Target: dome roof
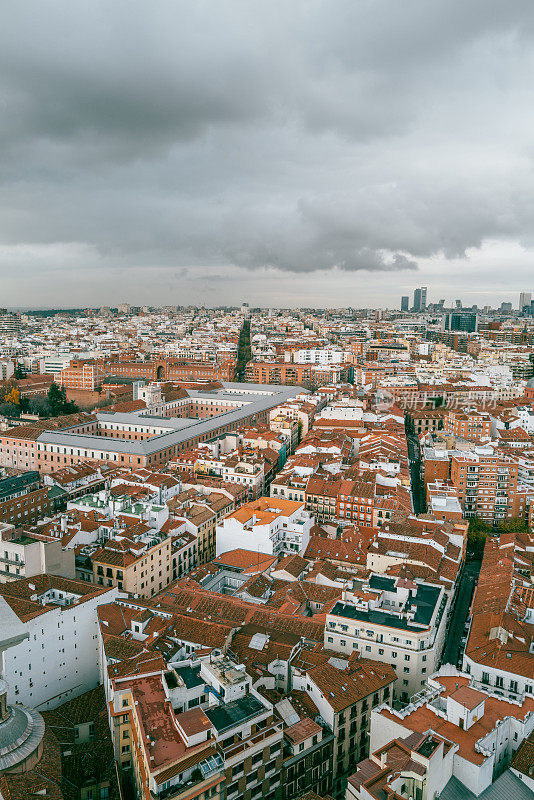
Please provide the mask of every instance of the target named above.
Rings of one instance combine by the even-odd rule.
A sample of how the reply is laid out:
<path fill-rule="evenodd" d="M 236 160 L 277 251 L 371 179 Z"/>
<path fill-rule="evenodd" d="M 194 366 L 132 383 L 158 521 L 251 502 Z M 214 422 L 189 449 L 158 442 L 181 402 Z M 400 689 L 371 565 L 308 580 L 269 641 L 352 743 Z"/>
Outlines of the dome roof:
<path fill-rule="evenodd" d="M 45 732 L 45 725 L 42 716 L 33 709 L 24 708 L 20 706 L 12 707 L 8 719 L 0 723 L 0 772 L 13 770 L 22 762 L 39 748 Z"/>

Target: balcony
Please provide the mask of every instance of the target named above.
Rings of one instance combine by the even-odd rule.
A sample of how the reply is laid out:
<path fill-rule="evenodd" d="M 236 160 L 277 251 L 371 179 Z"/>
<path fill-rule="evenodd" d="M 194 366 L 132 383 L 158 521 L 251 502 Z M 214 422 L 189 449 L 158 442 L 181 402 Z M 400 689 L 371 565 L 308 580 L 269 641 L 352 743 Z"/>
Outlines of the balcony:
<path fill-rule="evenodd" d="M 21 559 L 17 559 L 11 558 L 7 556 L 2 556 L 4 557 L 0 557 L 0 562 L 17 566 L 23 566 L 25 565 L 25 561 Z"/>
<path fill-rule="evenodd" d="M 14 579 L 24 577 L 24 575 L 21 575 L 14 572 L 10 572 L 7 568 L 6 570 L 0 568 L 0 575 L 8 577 Z"/>
<path fill-rule="evenodd" d="M 168 798 L 177 797 L 184 792 L 189 792 L 192 787 L 208 781 L 214 777 L 217 773 L 222 772 L 224 765 L 223 760 L 218 752 L 215 752 L 205 760 L 200 762 L 192 772 L 190 780 L 186 782 L 174 784 L 156 794 L 151 792 L 151 797 L 155 800 L 167 800 Z M 200 792 L 197 787 L 197 793 L 200 794 Z"/>
<path fill-rule="evenodd" d="M 237 755 L 247 750 L 252 749 L 261 743 L 266 744 L 268 740 L 282 733 L 283 725 L 279 723 L 273 725 L 266 729 L 243 741 L 231 744 L 225 747 L 218 743 L 218 748 L 224 757 L 225 763 Z"/>

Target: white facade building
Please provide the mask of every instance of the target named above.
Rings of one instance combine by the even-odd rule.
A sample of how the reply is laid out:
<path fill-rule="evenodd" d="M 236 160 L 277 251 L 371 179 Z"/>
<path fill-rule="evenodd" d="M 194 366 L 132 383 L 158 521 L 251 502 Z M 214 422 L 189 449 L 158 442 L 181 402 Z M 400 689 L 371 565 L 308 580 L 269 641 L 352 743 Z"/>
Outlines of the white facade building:
<path fill-rule="evenodd" d="M 217 555 L 240 548 L 248 550 L 256 550 L 261 553 L 276 555 L 305 553 L 314 521 L 313 515 L 306 511 L 304 502 L 292 501 L 277 497 L 272 498 L 262 497 L 257 500 L 244 505 L 221 521 L 216 530 Z"/>
<path fill-rule="evenodd" d="M 364 657 L 387 663 L 393 666 L 397 674 L 395 689 L 396 696 L 407 699 L 421 690 L 428 678 L 438 667 L 446 633 L 446 624 L 452 596 L 441 585 L 418 581 L 414 582 L 382 575 L 371 575 L 368 582 L 360 588 L 344 592 L 342 598 L 326 617 L 324 646 L 348 656 L 356 651 Z"/>
<path fill-rule="evenodd" d="M 387 704 L 375 709 L 371 712 L 371 751 L 379 750 L 393 740 L 409 736 L 412 732 L 435 731 L 443 740 L 453 744 L 455 749 L 451 774 L 458 780 L 469 790 L 478 796 L 506 769 L 519 745 L 534 729 L 534 714 L 530 701 L 519 703 L 510 703 L 472 687 L 468 676 L 459 672 L 448 664 L 430 678 L 426 687 L 410 704 L 401 710 L 396 710 Z M 444 787 L 439 780 L 434 791 Z M 435 797 L 427 786 L 427 797 Z"/>
<path fill-rule="evenodd" d="M 9 360 L 0 360 L 0 380 L 5 381 L 9 380 L 14 374 L 15 369 L 13 361 Z"/>
<path fill-rule="evenodd" d="M 106 588 L 45 574 L 3 585 L 0 590 L 0 601 L 11 606 L 28 633 L 26 640 L 2 653 L 1 676 L 9 682 L 8 703 L 18 703 L 43 710 L 51 709 L 99 684 L 99 652 L 97 610 L 98 604 L 114 602 L 119 593 L 118 588 Z"/>

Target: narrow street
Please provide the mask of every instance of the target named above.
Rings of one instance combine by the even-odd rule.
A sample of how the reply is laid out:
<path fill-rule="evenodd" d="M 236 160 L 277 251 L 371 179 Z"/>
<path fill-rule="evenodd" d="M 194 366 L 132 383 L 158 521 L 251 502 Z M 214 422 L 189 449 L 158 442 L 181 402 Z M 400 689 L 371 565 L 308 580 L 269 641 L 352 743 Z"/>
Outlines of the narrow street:
<path fill-rule="evenodd" d="M 423 483 L 421 478 L 420 465 L 420 451 L 418 437 L 414 434 L 406 433 L 408 452 L 413 504 L 415 514 L 420 514 L 426 512 L 426 501 Z"/>
<path fill-rule="evenodd" d="M 479 574 L 481 565 L 481 561 L 473 561 L 465 564 L 462 575 L 455 605 L 450 622 L 442 657 L 442 663 L 457 664 L 461 650 L 461 640 L 465 633 L 464 629 L 477 578 Z"/>
<path fill-rule="evenodd" d="M 238 350 L 236 367 L 235 372 L 235 380 L 241 382 L 245 380 L 245 370 L 247 362 L 251 359 L 251 355 L 250 326 L 250 322 L 247 318 L 243 323 L 240 333 L 238 345 Z"/>

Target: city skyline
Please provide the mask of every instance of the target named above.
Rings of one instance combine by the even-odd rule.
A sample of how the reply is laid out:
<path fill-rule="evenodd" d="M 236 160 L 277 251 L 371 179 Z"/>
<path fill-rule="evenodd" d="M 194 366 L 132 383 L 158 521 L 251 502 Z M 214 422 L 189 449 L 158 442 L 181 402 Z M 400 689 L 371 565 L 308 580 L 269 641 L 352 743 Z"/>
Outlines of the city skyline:
<path fill-rule="evenodd" d="M 325 310 L 330 308 L 364 310 L 383 309 L 387 311 L 405 311 L 421 313 L 436 311 L 477 308 L 481 312 L 485 309 L 507 311 L 506 307 L 511 305 L 511 312 L 521 312 L 525 304 L 529 306 L 532 293 L 525 290 L 505 293 L 494 298 L 495 304 L 489 303 L 481 305 L 471 296 L 465 304 L 462 297 L 440 298 L 432 292 L 432 287 L 407 287 L 408 294 L 395 298 L 392 306 L 374 306 L 339 304 L 316 306 Z M 244 301 L 211 303 L 173 303 L 167 302 L 159 305 L 145 302 L 138 304 L 122 299 L 114 304 L 109 302 L 76 306 L 67 304 L 6 306 L 6 310 L 24 312 L 56 310 L 87 310 L 103 308 L 116 308 L 120 314 L 125 306 L 135 309 L 151 308 L 194 307 L 210 309 L 232 308 L 238 310 Z M 300 309 L 313 308 L 303 304 L 299 306 L 289 304 L 285 305 L 265 304 L 257 303 L 250 307 L 266 310 L 270 309 Z M 420 307 L 416 307 L 416 296 L 419 291 L 424 291 L 424 304 Z"/>

